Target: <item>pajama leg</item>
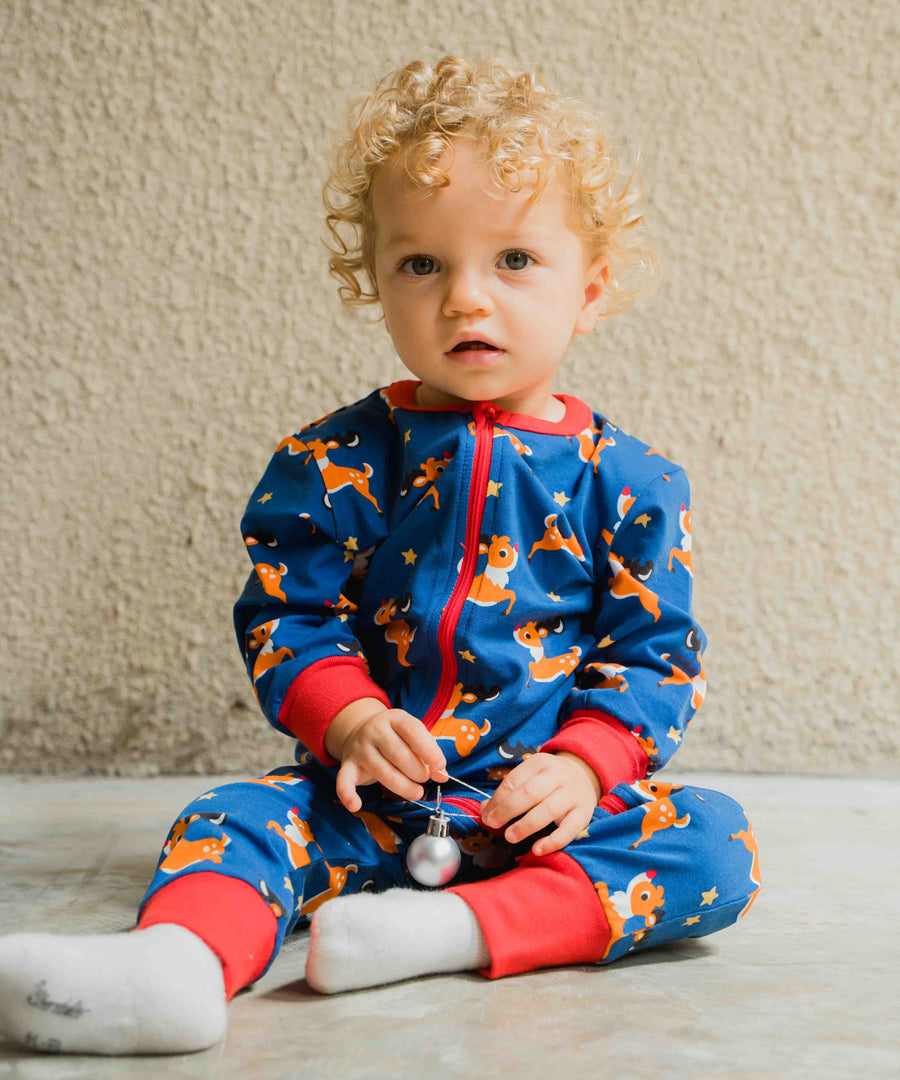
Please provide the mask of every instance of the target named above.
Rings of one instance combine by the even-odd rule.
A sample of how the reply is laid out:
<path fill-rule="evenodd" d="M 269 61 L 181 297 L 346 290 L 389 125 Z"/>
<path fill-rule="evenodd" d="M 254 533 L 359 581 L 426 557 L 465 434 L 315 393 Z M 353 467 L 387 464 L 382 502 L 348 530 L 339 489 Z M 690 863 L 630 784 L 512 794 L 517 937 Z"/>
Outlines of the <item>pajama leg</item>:
<path fill-rule="evenodd" d="M 335 798 L 333 777 L 314 767 L 297 765 L 278 769 L 260 778 L 222 785 L 191 802 L 174 824 L 162 852 L 158 867 L 139 909 L 138 928 L 160 923 L 177 923 L 195 932 L 219 955 L 225 970 L 227 996 L 263 974 L 280 948 L 285 935 L 308 920 L 321 905 L 336 896 L 365 890 L 378 891 L 406 883 L 396 835 L 380 817 L 363 811 L 351 815 Z"/>
<path fill-rule="evenodd" d="M 749 909 L 760 887 L 756 841 L 746 813 L 731 798 L 716 792 L 647 780 L 634 785 L 619 785 L 602 801 L 586 831 L 562 851 L 545 857 L 525 856 L 517 868 L 491 880 L 452 889 L 472 906 L 488 941 L 493 966 L 483 972 L 491 977 L 562 963 L 609 962 L 630 951 L 684 938 L 703 936 L 732 924 Z"/>

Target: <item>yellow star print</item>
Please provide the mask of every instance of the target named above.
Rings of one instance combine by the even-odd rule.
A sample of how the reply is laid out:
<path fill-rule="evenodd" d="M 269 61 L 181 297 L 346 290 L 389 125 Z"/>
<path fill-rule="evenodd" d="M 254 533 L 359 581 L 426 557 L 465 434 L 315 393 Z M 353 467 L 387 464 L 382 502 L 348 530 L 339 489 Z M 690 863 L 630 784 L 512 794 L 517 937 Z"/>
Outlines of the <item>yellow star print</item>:
<path fill-rule="evenodd" d="M 700 916 L 694 916 L 692 917 L 688 917 L 683 925 L 688 926 L 695 925 L 700 922 Z"/>
<path fill-rule="evenodd" d="M 410 440 L 411 436 L 411 430 L 407 430 L 404 436 L 404 440 L 407 444 Z"/>
<path fill-rule="evenodd" d="M 273 496 L 273 492 L 267 492 L 261 497 L 257 500 L 259 504 L 264 504 L 271 500 Z"/>
<path fill-rule="evenodd" d="M 344 542 L 344 561 L 353 561 L 353 552 L 358 552 L 358 538 L 351 536 Z"/>
<path fill-rule="evenodd" d="M 196 801 L 199 801 L 211 799 L 217 795 L 217 792 L 212 791 L 198 797 Z"/>
<path fill-rule="evenodd" d="M 561 602 L 561 597 L 553 592 L 548 592 L 548 597 L 555 602 Z"/>
<path fill-rule="evenodd" d="M 614 643 L 614 639 L 607 635 L 598 643 L 598 647 L 604 648 L 608 647 Z"/>
<path fill-rule="evenodd" d="M 410 565 L 415 563 L 417 557 L 417 553 L 415 553 L 411 548 L 406 551 L 401 553 L 405 560 L 405 564 Z"/>
<path fill-rule="evenodd" d="M 460 657 L 470 662 L 474 662 L 476 658 L 469 650 L 459 652 Z"/>
<path fill-rule="evenodd" d="M 501 488 L 503 484 L 489 479 L 487 489 L 486 496 L 499 496 L 500 487 Z"/>
<path fill-rule="evenodd" d="M 703 898 L 701 906 L 712 905 L 713 901 L 718 898 L 719 894 L 718 895 L 715 885 L 710 890 L 702 893 Z"/>
<path fill-rule="evenodd" d="M 672 725 L 667 733 L 667 737 L 673 740 L 677 744 L 681 742 L 682 738 L 682 733 Z"/>
<path fill-rule="evenodd" d="M 648 514 L 645 513 L 635 518 L 635 523 L 640 524 L 645 527 L 650 523 L 651 519 Z"/>
<path fill-rule="evenodd" d="M 564 492 L 554 492 L 554 501 L 560 505 L 560 506 L 564 506 L 570 499 L 566 496 Z"/>

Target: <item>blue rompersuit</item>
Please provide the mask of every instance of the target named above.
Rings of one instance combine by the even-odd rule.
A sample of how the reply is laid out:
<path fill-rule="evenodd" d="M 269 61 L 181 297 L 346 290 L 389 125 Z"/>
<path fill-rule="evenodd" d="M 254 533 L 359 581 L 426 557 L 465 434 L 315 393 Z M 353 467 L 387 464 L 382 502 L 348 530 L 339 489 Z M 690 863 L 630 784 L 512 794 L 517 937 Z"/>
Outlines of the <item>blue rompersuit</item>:
<path fill-rule="evenodd" d="M 689 485 L 682 469 L 569 395 L 559 395 L 567 411 L 557 423 L 505 412 L 488 402 L 439 410 L 417 407 L 414 381 L 393 384 L 318 420 L 280 443 L 247 508 L 241 530 L 255 569 L 234 609 L 238 640 L 261 707 L 274 727 L 297 738 L 296 765 L 208 794 L 187 808 L 171 833 L 148 897 L 175 876 L 210 869 L 249 882 L 279 917 L 278 942 L 321 903 L 342 892 L 410 883 L 402 860 L 408 843 L 423 831 L 429 810 L 372 785 L 359 789 L 364 808 L 352 816 L 334 795 L 338 764 L 325 750 L 324 735 L 331 718 L 350 701 L 369 696 L 419 717 L 439 742 L 450 774 L 488 794 L 530 753 L 569 750 L 589 762 L 605 793 L 589 827 L 564 850 L 590 878 L 611 928 L 611 939 L 601 960 L 612 960 L 630 949 L 720 929 L 748 908 L 760 886 L 755 838 L 744 811 L 726 795 L 665 783 L 655 775 L 674 753 L 705 694 L 704 635 L 691 613 L 692 569 Z M 480 797 L 451 783 L 441 789 L 463 857 L 460 881 L 504 873 L 521 854 L 480 822 Z M 434 805 L 435 785 L 427 785 L 426 804 Z"/>

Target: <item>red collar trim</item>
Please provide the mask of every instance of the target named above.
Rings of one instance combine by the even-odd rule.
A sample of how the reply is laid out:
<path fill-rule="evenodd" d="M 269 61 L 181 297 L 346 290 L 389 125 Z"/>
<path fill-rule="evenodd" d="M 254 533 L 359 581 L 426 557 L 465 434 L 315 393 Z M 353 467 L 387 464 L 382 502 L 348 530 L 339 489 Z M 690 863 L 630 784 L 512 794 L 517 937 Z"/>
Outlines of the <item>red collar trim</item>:
<path fill-rule="evenodd" d="M 500 426 L 540 433 L 563 435 L 578 434 L 593 423 L 593 415 L 588 405 L 580 399 L 566 394 L 553 395 L 567 407 L 563 419 L 555 422 L 547 421 L 523 414 L 498 410 L 496 421 Z M 382 392 L 390 406 L 416 412 L 452 412 L 471 413 L 476 402 L 456 405 L 425 407 L 415 404 L 415 390 L 421 383 L 416 380 L 402 380 L 391 384 Z"/>

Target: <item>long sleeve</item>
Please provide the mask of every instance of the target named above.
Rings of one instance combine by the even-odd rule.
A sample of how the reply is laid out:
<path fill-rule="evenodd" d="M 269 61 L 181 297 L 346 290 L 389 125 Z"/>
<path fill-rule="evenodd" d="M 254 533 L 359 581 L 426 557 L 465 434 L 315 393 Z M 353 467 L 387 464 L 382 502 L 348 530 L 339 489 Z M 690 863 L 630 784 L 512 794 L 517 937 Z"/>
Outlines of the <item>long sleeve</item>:
<path fill-rule="evenodd" d="M 384 536 L 383 514 L 373 485 L 357 483 L 368 491 L 366 499 L 354 499 L 352 518 L 339 526 L 333 506 L 333 489 L 327 488 L 320 459 L 331 469 L 326 450 L 333 447 L 308 429 L 281 442 L 249 502 L 240 528 L 254 568 L 234 609 L 234 626 L 245 664 L 264 714 L 277 729 L 297 737 L 325 764 L 335 764 L 323 747 L 327 724 L 344 705 L 363 697 L 375 697 L 390 705 L 389 699 L 369 675 L 368 664 L 355 634 L 356 586 L 374 547 Z"/>
<path fill-rule="evenodd" d="M 690 719 L 703 701 L 706 687 L 702 656 L 707 640 L 691 614 L 692 575 L 689 483 L 682 469 L 657 476 L 634 497 L 618 527 L 604 535 L 608 547 L 606 579 L 599 592 L 592 646 L 581 658 L 574 688 L 562 706 L 560 732 L 542 748 L 546 751 L 570 750 L 586 760 L 600 777 L 604 793 L 619 782 L 633 782 L 661 768 L 677 750 Z"/>

